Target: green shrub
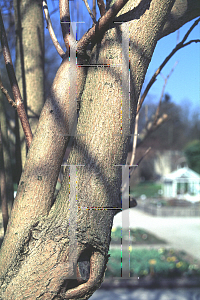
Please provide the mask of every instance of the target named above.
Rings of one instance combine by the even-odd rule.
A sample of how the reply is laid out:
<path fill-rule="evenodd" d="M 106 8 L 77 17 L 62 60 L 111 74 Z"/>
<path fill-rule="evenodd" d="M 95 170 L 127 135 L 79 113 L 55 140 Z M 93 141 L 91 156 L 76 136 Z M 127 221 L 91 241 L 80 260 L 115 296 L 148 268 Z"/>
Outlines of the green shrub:
<path fill-rule="evenodd" d="M 188 262 L 185 258 L 185 253 L 180 251 L 176 251 L 172 249 L 158 248 L 160 249 L 135 249 L 130 251 L 130 276 L 138 277 L 151 276 L 160 278 L 161 277 L 167 278 L 178 277 L 182 276 L 183 274 L 186 276 L 200 276 L 200 270 L 197 264 Z M 121 277 L 121 265 L 123 269 L 123 261 L 121 262 L 121 249 L 114 249 L 109 251 L 111 255 L 108 264 L 106 273 L 106 277 Z"/>

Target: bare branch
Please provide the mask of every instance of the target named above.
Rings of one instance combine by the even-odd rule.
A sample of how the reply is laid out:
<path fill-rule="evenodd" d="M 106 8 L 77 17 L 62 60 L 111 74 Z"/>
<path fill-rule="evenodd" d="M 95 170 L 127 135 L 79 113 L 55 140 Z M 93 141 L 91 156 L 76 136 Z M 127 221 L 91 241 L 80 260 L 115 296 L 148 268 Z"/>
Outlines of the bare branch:
<path fill-rule="evenodd" d="M 192 43 L 196 43 L 200 42 L 200 40 L 198 39 L 194 39 L 196 40 L 191 40 L 183 45 L 183 48 L 186 46 L 190 45 Z"/>
<path fill-rule="evenodd" d="M 157 128 L 168 119 L 168 115 L 167 114 L 163 114 L 162 116 L 157 119 L 156 123 L 154 123 L 154 120 L 152 122 L 152 119 L 154 119 L 154 118 L 154 116 L 151 117 L 153 118 L 149 121 L 140 133 L 139 135 L 141 140 L 138 144 L 137 147 L 141 145 L 141 144 L 146 138 L 150 133 L 157 129 L 159 129 Z"/>
<path fill-rule="evenodd" d="M 152 116 L 153 120 L 152 122 L 152 120 L 146 123 L 146 125 L 143 131 L 144 132 L 139 135 L 143 136 L 143 141 L 149 133 L 155 130 L 168 118 L 167 114 L 163 114 L 159 119 L 159 115 L 161 103 L 166 85 L 169 78 L 173 72 L 178 62 L 176 61 L 173 67 L 170 72 L 166 78 L 164 78 L 164 82 L 160 98 L 159 103 L 157 107 L 156 112 L 154 116 Z M 135 125 L 133 141 L 133 145 L 130 163 L 130 165 L 133 165 L 135 159 L 136 147 L 137 149 L 138 130 L 139 112 L 138 112 L 135 119 Z M 130 174 L 135 170 L 138 165 L 138 162 L 137 165 L 132 167 Z M 139 98 L 137 106 L 138 107 L 140 102 L 140 98 Z M 144 156 L 148 153 L 149 152 L 147 152 Z M 144 158 L 143 156 L 142 159 Z"/>
<path fill-rule="evenodd" d="M 149 147 L 145 152 L 144 154 L 139 160 L 136 164 L 136 165 L 130 168 L 129 176 L 131 176 L 134 171 L 135 169 L 136 171 L 136 169 L 145 157 L 149 152 L 151 149 L 151 147 Z"/>
<path fill-rule="evenodd" d="M 1 9 L 0 12 L 0 35 L 4 58 L 7 71 L 12 90 L 13 95 L 17 106 L 17 112 L 20 119 L 25 136 L 26 140 L 26 143 L 29 149 L 32 139 L 32 134 L 30 126 L 24 106 L 21 95 L 16 78 L 13 66 L 9 48 L 8 44 L 5 30 L 1 13 Z"/>
<path fill-rule="evenodd" d="M 189 43 L 184 44 L 188 36 L 196 25 L 200 22 L 200 17 L 199 19 L 194 22 L 194 23 L 187 32 L 181 42 L 178 44 L 176 46 L 171 52 L 165 59 L 161 65 L 159 67 L 152 77 L 147 86 L 142 96 L 139 104 L 137 110 L 137 114 L 141 108 L 145 98 L 146 98 L 146 96 L 151 87 L 156 80 L 157 77 L 160 73 L 163 68 L 166 64 L 177 51 L 182 48 L 190 44 L 192 43 L 190 42 L 199 42 L 199 40 L 194 40 L 187 42 Z"/>
<path fill-rule="evenodd" d="M 178 61 L 176 61 L 170 72 L 165 79 L 164 75 L 163 74 L 164 82 L 160 98 L 159 102 L 155 115 L 154 122 L 153 120 L 154 125 L 155 125 L 158 119 L 159 114 L 160 110 L 161 103 L 163 98 L 164 93 L 168 80 L 173 72 L 175 68 L 178 63 Z"/>
<path fill-rule="evenodd" d="M 70 18 L 69 1 L 70 0 L 61 0 L 59 1 L 60 19 L 61 25 L 63 37 L 68 54 L 69 52 L 69 36 Z"/>
<path fill-rule="evenodd" d="M 2 92 L 6 97 L 9 103 L 10 104 L 12 104 L 10 105 L 16 109 L 17 108 L 17 104 L 13 101 L 8 92 L 4 87 L 2 81 L 1 80 L 1 76 L 0 79 L 0 88 Z"/>
<path fill-rule="evenodd" d="M 96 19 L 93 14 L 91 10 L 87 1 L 88 0 L 83 0 L 88 11 L 92 19 L 94 24 L 98 23 L 96 21 Z"/>
<path fill-rule="evenodd" d="M 156 129 L 165 121 L 168 119 L 168 115 L 167 114 L 163 114 L 159 119 L 158 117 L 158 121 L 157 119 L 155 126 L 156 126 Z"/>
<path fill-rule="evenodd" d="M 161 74 L 164 79 L 164 82 L 160 98 L 159 103 L 157 107 L 155 115 L 152 115 L 150 121 L 146 122 L 146 126 L 145 127 L 140 134 L 140 138 L 142 141 L 143 142 L 148 135 L 152 132 L 156 130 L 163 123 L 168 119 L 168 115 L 164 113 L 163 115 L 159 117 L 160 110 L 161 104 L 163 98 L 164 92 L 167 82 L 169 78 L 173 72 L 178 62 L 176 61 L 173 67 L 169 73 L 166 78 Z M 139 118 L 139 112 L 136 116 L 136 119 Z M 139 146 L 141 143 L 140 141 Z M 136 138 L 137 140 L 137 137 Z M 133 148 L 134 150 L 134 147 Z"/>
<path fill-rule="evenodd" d="M 62 58 L 64 57 L 65 53 L 61 46 L 60 45 L 55 35 L 52 25 L 50 18 L 47 4 L 46 0 L 43 0 L 43 6 L 45 17 L 47 24 L 47 28 L 49 31 L 50 36 L 55 47 L 58 53 L 61 57 Z"/>
<path fill-rule="evenodd" d="M 93 5 L 92 10 L 95 20 L 96 18 L 96 0 L 93 0 Z"/>
<path fill-rule="evenodd" d="M 187 32 L 183 38 L 181 42 L 183 44 L 185 42 L 189 35 L 191 33 L 195 26 L 197 26 L 200 21 L 200 18 L 196 20 Z"/>
<path fill-rule="evenodd" d="M 101 17 L 104 15 L 105 15 L 106 11 L 106 9 L 105 4 L 103 0 L 97 0 L 97 2 L 99 9 Z"/>
<path fill-rule="evenodd" d="M 80 51 L 81 51 L 86 48 L 89 43 L 91 42 L 95 42 L 95 40 L 104 33 L 107 29 L 110 23 L 114 18 L 117 14 L 123 7 L 128 1 L 129 0 L 117 0 L 112 6 L 106 13 L 103 17 L 100 18 L 97 24 L 96 24 L 89 30 L 83 36 L 79 41 L 77 45 L 77 50 Z"/>

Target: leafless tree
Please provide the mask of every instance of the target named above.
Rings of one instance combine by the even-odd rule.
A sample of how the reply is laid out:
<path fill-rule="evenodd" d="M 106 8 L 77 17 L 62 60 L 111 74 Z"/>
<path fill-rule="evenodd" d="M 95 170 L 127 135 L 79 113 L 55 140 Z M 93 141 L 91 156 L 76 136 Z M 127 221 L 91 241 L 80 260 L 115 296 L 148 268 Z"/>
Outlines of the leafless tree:
<path fill-rule="evenodd" d="M 135 120 L 137 105 L 146 72 L 158 40 L 179 28 L 187 22 L 199 16 L 200 12 L 200 4 L 198 0 L 129 0 L 107 1 L 105 6 L 102 1 L 97 1 L 102 17 L 96 22 L 90 11 L 94 24 L 77 43 L 73 36 L 74 25 L 70 22 L 70 35 L 68 33 L 70 18 L 68 0 L 59 0 L 61 24 L 66 53 L 60 46 L 53 32 L 46 1 L 42 2 L 52 40 L 62 60 L 41 113 L 39 123 L 33 138 L 13 69 L 2 19 L 0 19 L 0 35 L 4 57 L 12 88 L 15 105 L 23 128 L 29 150 L 0 254 L 1 299 L 88 299 L 101 284 L 107 264 L 111 230 L 114 215 L 121 207 L 120 188 L 122 181 L 122 165 L 125 165 L 132 128 Z M 52 206 L 54 193 L 61 163 L 71 136 L 75 136 L 61 188 Z M 79 118 L 77 123 L 77 100 L 80 104 Z M 129 68 L 130 70 L 130 104 L 127 100 L 129 97 Z M 89 53 L 88 46 L 92 49 Z"/>

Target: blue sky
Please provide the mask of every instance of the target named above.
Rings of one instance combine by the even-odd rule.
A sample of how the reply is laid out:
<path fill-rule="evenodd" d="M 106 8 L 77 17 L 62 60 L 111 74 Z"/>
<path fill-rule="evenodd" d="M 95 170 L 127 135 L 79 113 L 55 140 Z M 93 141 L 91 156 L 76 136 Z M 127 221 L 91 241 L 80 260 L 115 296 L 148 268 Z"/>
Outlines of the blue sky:
<path fill-rule="evenodd" d="M 179 50 L 170 60 L 167 64 L 163 69 L 162 72 L 165 77 L 169 74 L 176 61 L 179 61 L 169 79 L 166 87 L 165 92 L 171 95 L 173 101 L 179 104 L 183 103 L 186 105 L 192 106 L 192 109 L 200 109 L 200 43 L 192 43 L 192 44 Z M 157 45 L 152 58 L 146 77 L 146 81 L 149 81 L 152 75 L 156 70 L 157 68 L 176 45 L 177 33 L 176 31 L 168 36 L 160 40 Z M 150 94 L 159 95 L 161 91 L 164 81 L 162 77 L 158 75 L 158 80 L 155 82 L 150 91 Z M 187 31 L 193 23 L 195 21 L 191 21 L 186 24 L 180 28 L 179 37 L 179 41 L 181 41 Z M 200 23 L 193 30 L 186 41 L 188 41 L 191 39 L 200 39 Z"/>
<path fill-rule="evenodd" d="M 163 67 L 162 74 L 166 77 L 169 73 L 177 60 L 178 63 L 167 84 L 165 91 L 167 93 L 172 97 L 172 101 L 178 104 L 183 104 L 190 109 L 190 112 L 199 109 L 200 111 L 200 43 L 194 43 L 182 49 L 181 49 L 175 54 L 164 68 Z M 154 52 L 153 57 L 148 69 L 145 80 L 144 87 L 148 82 L 155 71 L 165 58 L 171 51 L 175 47 L 177 39 L 177 31 L 159 41 Z M 92 26 L 92 21 L 88 13 L 82 0 L 70 1 L 71 9 L 71 18 L 73 22 L 77 20 L 86 22 L 84 24 L 80 24 L 77 26 L 83 28 L 83 33 Z M 157 80 L 152 87 L 149 93 L 154 100 L 158 101 L 164 81 L 162 77 L 159 75 Z M 200 39 L 200 22 L 193 30 L 189 36 L 188 41 L 191 39 Z M 194 21 L 189 22 L 179 29 L 179 42 L 181 40 Z M 78 17 L 74 8 L 78 7 L 79 4 L 81 8 Z M 49 8 L 50 12 L 53 8 L 52 1 L 48 1 Z M 53 16 L 59 20 L 59 14 L 57 11 Z M 58 7 L 58 1 L 53 1 L 54 7 Z M 92 0 L 89 0 L 90 8 L 92 8 Z M 60 30 L 59 39 L 62 39 Z M 98 9 L 97 8 L 98 17 L 99 17 Z M 148 99 L 144 100 L 148 102 Z"/>

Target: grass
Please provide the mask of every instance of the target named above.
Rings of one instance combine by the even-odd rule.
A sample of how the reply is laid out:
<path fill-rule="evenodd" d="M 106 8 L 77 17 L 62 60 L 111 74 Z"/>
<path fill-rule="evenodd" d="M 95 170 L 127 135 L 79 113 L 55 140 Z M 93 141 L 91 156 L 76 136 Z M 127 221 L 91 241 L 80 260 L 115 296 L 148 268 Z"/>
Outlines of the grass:
<path fill-rule="evenodd" d="M 143 229 L 138 228 L 136 229 L 130 229 L 130 240 L 132 244 L 132 245 L 157 244 L 164 244 L 166 243 L 165 240 L 159 238 L 154 235 Z M 119 227 L 114 227 L 112 228 L 111 241 L 111 245 L 121 245 L 121 228 Z M 129 232 L 127 229 L 124 233 L 123 231 L 123 238 L 127 240 L 128 242 L 129 238 Z"/>
<path fill-rule="evenodd" d="M 196 276 L 200 276 L 200 271 L 199 266 L 195 259 L 188 260 L 187 255 L 184 251 L 178 251 L 171 249 L 160 248 L 158 249 L 153 249 L 149 250 L 145 249 L 135 249 L 130 251 L 130 277 L 143 277 L 148 276 L 158 278 L 180 278 L 181 276 L 188 277 Z M 114 249 L 109 251 L 110 255 L 105 277 L 121 277 L 121 249 Z M 123 261 L 122 266 L 123 268 Z"/>
<path fill-rule="evenodd" d="M 158 197 L 159 195 L 158 191 L 162 189 L 162 185 L 158 183 L 152 182 L 142 182 L 144 183 L 140 183 L 136 186 L 130 188 L 130 194 L 134 197 L 139 197 L 144 194 L 147 198 L 150 197 Z"/>

